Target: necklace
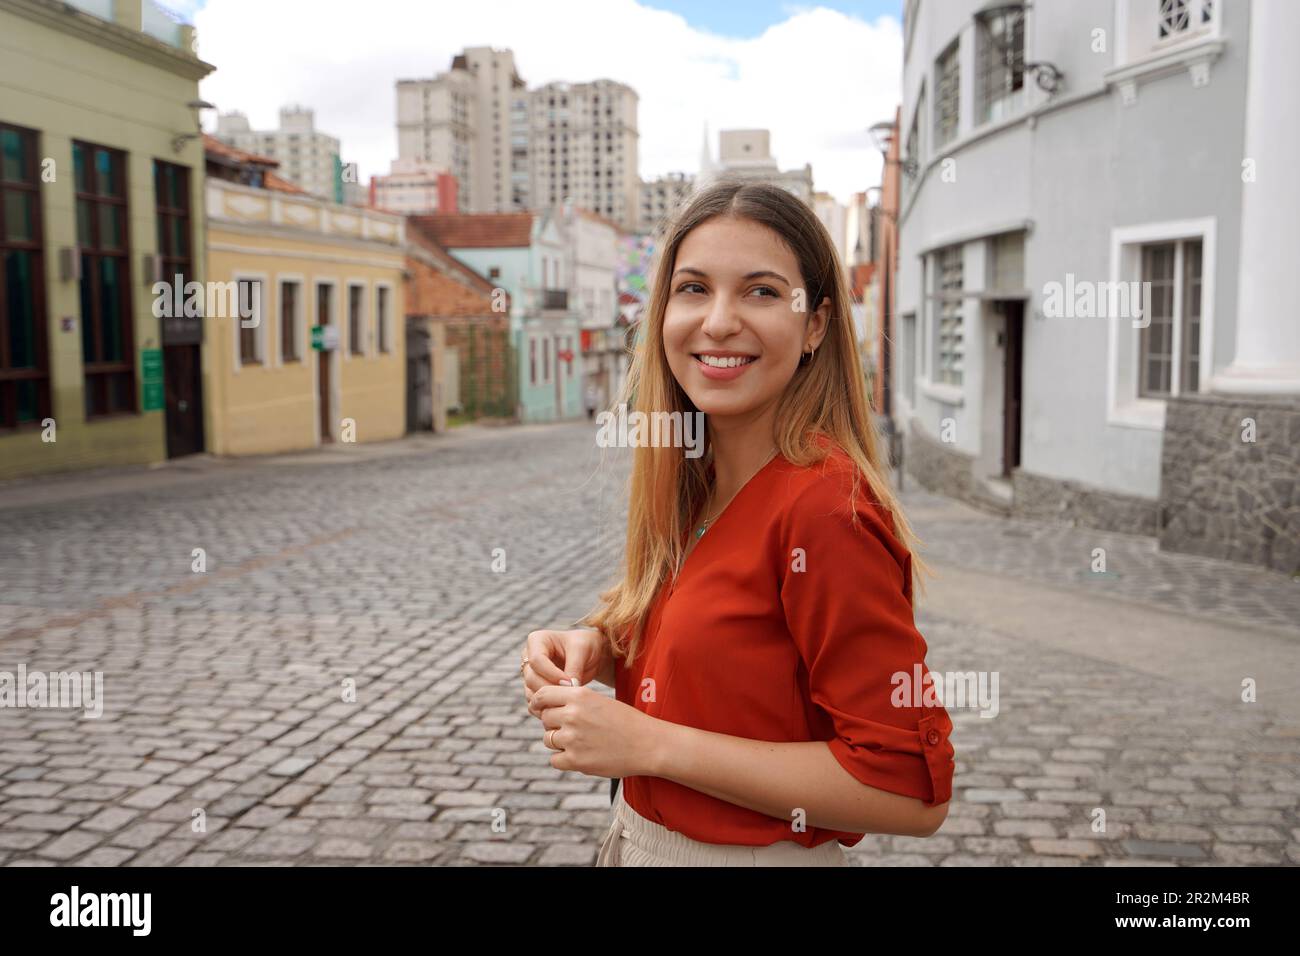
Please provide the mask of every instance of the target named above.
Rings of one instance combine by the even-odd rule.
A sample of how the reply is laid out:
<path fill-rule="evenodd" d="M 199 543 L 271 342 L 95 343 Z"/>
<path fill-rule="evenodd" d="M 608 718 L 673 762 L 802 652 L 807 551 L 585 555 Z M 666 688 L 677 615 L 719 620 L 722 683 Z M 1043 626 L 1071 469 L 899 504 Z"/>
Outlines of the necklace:
<path fill-rule="evenodd" d="M 739 492 L 738 488 L 717 513 L 710 517 L 705 519 L 703 523 L 696 529 L 695 534 L 697 540 L 701 538 L 706 531 L 710 524 L 716 520 Z M 776 454 L 778 449 L 774 447 L 768 457 L 741 487 L 742 488 L 747 485 L 749 480 L 766 466 Z"/>

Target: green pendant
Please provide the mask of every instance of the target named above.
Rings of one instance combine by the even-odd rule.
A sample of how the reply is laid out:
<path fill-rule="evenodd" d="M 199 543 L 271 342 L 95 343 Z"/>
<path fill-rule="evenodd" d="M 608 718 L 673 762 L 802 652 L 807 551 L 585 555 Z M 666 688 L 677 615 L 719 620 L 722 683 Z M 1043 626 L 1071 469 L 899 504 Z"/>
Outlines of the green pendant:
<path fill-rule="evenodd" d="M 702 525 L 697 529 L 696 534 L 697 539 L 701 538 L 705 532 L 707 528 L 707 523 Z"/>

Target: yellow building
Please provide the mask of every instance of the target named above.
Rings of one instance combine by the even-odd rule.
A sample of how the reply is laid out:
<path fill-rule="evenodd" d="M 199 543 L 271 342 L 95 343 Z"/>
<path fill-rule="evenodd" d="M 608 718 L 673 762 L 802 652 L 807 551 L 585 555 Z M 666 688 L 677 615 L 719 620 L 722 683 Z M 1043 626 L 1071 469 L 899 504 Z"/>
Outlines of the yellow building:
<path fill-rule="evenodd" d="M 164 273 L 202 281 L 203 149 L 198 137 L 198 80 L 213 69 L 193 55 L 193 30 L 168 19 L 150 0 L 0 0 L 0 263 L 0 478 L 98 466 L 144 463 L 203 449 L 203 406 L 198 373 L 201 329 L 196 321 L 162 322 L 153 312 L 152 284 Z"/>
<path fill-rule="evenodd" d="M 208 263 L 205 369 L 206 396 L 210 412 L 209 450 L 220 455 L 246 455 L 312 448 L 327 442 L 370 442 L 398 438 L 405 433 L 404 224 L 400 216 L 327 202 L 308 196 L 274 175 L 274 163 L 208 139 L 206 202 Z"/>

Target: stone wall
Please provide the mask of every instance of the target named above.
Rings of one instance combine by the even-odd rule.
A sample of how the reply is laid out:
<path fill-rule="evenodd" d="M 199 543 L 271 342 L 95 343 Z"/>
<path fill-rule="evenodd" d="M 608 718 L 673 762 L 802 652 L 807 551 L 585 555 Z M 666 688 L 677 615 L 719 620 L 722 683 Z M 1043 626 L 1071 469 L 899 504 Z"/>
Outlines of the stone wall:
<path fill-rule="evenodd" d="M 1017 469 L 1013 474 L 1013 515 L 1027 519 L 1059 521 L 1080 527 L 1152 536 L 1157 533 L 1159 503 L 1155 500 L 1120 494 L 1061 479 L 1046 477 Z"/>
<path fill-rule="evenodd" d="M 928 490 L 981 506 L 990 506 L 989 496 L 978 489 L 973 469 L 974 458 L 936 440 L 926 434 L 913 419 L 905 436 L 903 465 L 906 472 Z"/>
<path fill-rule="evenodd" d="M 1168 400 L 1162 460 L 1161 501 L 1164 525 L 1160 540 L 1162 548 L 1264 566 L 1288 573 L 1300 572 L 1300 399 L 1259 397 L 1191 396 Z"/>

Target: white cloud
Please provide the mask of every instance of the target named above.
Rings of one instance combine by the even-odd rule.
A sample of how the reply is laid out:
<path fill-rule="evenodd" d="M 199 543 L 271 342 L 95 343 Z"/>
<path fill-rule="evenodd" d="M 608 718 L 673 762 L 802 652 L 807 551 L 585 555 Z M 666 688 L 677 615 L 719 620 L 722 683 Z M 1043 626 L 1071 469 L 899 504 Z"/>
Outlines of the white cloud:
<path fill-rule="evenodd" d="M 676 14 L 644 7 L 631 0 L 435 0 L 369 0 L 362 4 L 337 0 L 209 0 L 195 15 L 201 56 L 218 68 L 202 85 L 202 95 L 221 109 L 247 112 L 254 129 L 276 126 L 279 106 L 296 102 L 315 109 L 318 128 L 341 138 L 344 161 L 357 161 L 363 176 L 385 171 L 396 152 L 394 81 L 442 73 L 467 45 L 512 49 L 520 76 L 530 88 L 555 80 L 578 82 L 607 77 L 629 84 L 639 95 L 640 175 L 697 170 L 706 121 L 715 157 L 719 128 L 770 128 L 773 152 L 783 169 L 812 164 L 815 186 L 844 200 L 879 181 L 880 159 L 865 131 L 874 122 L 892 117 L 900 96 L 902 29 L 892 17 L 869 23 L 823 8 L 798 9 L 754 39 L 733 39 L 697 30 Z"/>

